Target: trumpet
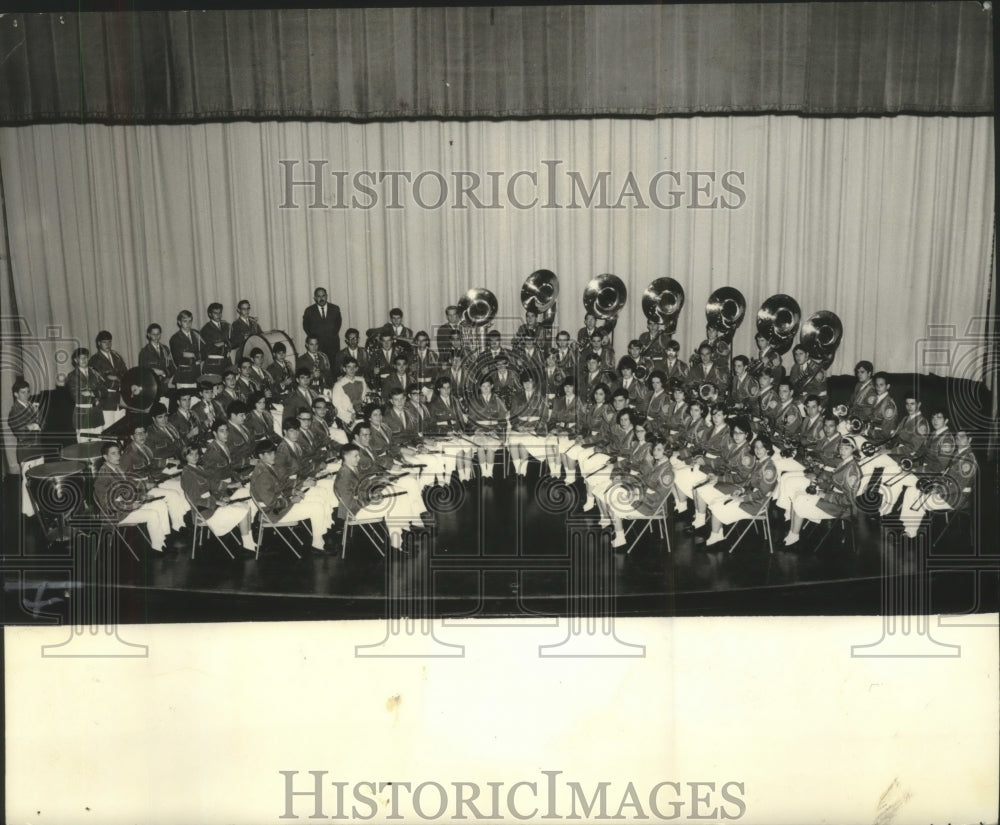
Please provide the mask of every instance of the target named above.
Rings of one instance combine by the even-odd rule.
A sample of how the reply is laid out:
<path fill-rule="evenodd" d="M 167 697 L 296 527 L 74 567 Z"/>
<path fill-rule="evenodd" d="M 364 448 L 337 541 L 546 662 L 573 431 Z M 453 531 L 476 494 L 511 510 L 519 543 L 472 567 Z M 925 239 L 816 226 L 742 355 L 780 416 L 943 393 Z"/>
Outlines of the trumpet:
<path fill-rule="evenodd" d="M 769 344 L 761 352 L 758 358 L 752 359 L 746 370 L 750 376 L 757 379 L 767 368 L 767 362 L 766 358 L 773 350 L 773 345 Z"/>

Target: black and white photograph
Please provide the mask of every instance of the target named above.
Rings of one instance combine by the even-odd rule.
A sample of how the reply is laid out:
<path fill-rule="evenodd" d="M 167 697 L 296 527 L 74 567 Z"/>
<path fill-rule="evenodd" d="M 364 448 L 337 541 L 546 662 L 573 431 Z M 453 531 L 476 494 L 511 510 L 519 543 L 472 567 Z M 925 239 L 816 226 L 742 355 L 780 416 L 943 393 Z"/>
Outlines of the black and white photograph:
<path fill-rule="evenodd" d="M 1000 764 L 1000 577 L 994 38 L 992 0 L 917 2 L 370 5 L 307 7 L 42 4 L 0 11 L 2 553 L 6 821 L 22 823 L 609 821 L 997 823 Z"/>

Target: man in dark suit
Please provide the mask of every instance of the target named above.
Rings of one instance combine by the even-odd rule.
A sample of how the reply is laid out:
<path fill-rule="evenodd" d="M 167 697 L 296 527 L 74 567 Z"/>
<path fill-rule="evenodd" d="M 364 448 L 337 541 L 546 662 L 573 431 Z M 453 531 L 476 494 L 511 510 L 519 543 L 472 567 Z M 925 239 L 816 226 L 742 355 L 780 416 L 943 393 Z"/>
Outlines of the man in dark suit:
<path fill-rule="evenodd" d="M 342 321 L 340 307 L 327 301 L 327 291 L 323 288 L 317 288 L 314 292 L 314 304 L 306 308 L 303 315 L 303 329 L 307 336 L 315 336 L 318 340 L 320 349 L 327 357 L 332 365 L 340 348 L 340 332 Z"/>
<path fill-rule="evenodd" d="M 459 311 L 457 306 L 452 305 L 446 308 L 447 323 L 437 328 L 436 334 L 437 352 L 441 358 L 445 358 L 450 355 L 451 347 L 451 334 L 454 330 L 461 334 L 461 328 L 459 320 Z"/>

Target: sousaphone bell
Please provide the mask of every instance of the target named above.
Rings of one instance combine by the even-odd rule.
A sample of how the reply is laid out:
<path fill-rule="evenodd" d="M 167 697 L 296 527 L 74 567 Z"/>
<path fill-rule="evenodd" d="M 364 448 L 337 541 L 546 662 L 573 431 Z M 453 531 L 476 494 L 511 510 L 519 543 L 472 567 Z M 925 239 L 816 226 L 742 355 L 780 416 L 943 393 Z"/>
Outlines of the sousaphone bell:
<path fill-rule="evenodd" d="M 472 288 L 463 295 L 458 302 L 458 307 L 461 314 L 466 323 L 474 327 L 483 327 L 490 323 L 495 317 L 498 311 L 498 302 L 496 296 L 486 288 Z"/>
<path fill-rule="evenodd" d="M 843 326 L 841 321 L 835 313 L 825 310 L 814 313 L 802 324 L 800 342 L 811 358 L 821 364 L 823 369 L 827 369 L 834 359 L 837 350 L 843 337 Z"/>
<path fill-rule="evenodd" d="M 602 274 L 591 280 L 586 286 L 583 296 L 583 304 L 587 312 L 602 320 L 613 322 L 617 320 L 617 316 L 624 307 L 627 299 L 627 288 L 620 278 L 612 274 Z"/>
<path fill-rule="evenodd" d="M 679 314 L 684 304 L 685 296 L 684 290 L 676 280 L 666 277 L 654 279 L 645 290 L 642 297 L 642 307 L 643 313 L 647 320 L 662 324 L 666 333 L 672 335 L 676 330 Z"/>
<path fill-rule="evenodd" d="M 770 297 L 763 302 L 757 314 L 757 328 L 758 334 L 768 339 L 771 353 L 785 354 L 791 347 L 801 322 L 801 310 L 797 302 L 786 294 L 777 294 Z"/>
<path fill-rule="evenodd" d="M 522 286 L 520 298 L 522 305 L 526 311 L 533 311 L 541 317 L 555 307 L 559 292 L 558 278 L 551 270 L 539 269 L 529 275 Z"/>

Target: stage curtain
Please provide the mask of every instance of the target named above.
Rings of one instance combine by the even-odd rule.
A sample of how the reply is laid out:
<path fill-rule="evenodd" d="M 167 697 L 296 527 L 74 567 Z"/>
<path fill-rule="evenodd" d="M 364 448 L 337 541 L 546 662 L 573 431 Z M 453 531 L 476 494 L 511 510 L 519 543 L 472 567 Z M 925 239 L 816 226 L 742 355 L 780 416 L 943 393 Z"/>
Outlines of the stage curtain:
<path fill-rule="evenodd" d="M 749 315 L 735 338 L 736 352 L 749 351 L 760 302 L 779 291 L 795 297 L 805 314 L 831 309 L 843 319 L 845 334 L 833 371 L 849 373 L 861 357 L 891 371 L 930 371 L 915 355 L 930 326 L 952 325 L 962 337 L 972 319 L 986 314 L 994 213 L 993 125 L 990 118 L 809 119 L 765 116 L 733 118 L 472 122 L 317 123 L 280 122 L 161 126 L 41 125 L 0 130 L 0 147 L 15 287 L 20 310 L 35 331 L 58 323 L 86 342 L 107 327 L 128 359 L 135 359 L 147 323 L 158 320 L 170 336 L 177 311 L 187 307 L 203 325 L 208 302 L 221 301 L 231 319 L 237 299 L 248 297 L 266 328 L 284 329 L 301 346 L 301 316 L 315 286 L 326 285 L 348 324 L 362 329 L 385 322 L 390 306 L 403 307 L 408 325 L 426 330 L 443 321 L 443 308 L 472 286 L 493 289 L 500 303 L 499 330 L 512 333 L 521 311 L 519 288 L 529 272 L 546 267 L 560 276 L 559 326 L 575 331 L 582 323 L 582 289 L 597 273 L 617 273 L 630 289 L 615 341 L 618 349 L 645 327 L 640 293 L 655 277 L 672 276 L 687 290 L 678 332 L 684 358 L 704 335 L 706 299 L 715 288 L 730 284 L 745 293 Z M 363 173 L 407 172 L 375 184 Z M 323 187 L 288 185 L 287 169 L 295 182 L 319 177 Z M 962 375 L 980 378 L 978 365 L 964 362 Z M 478 200 L 457 194 L 459 178 Z M 939 361 L 932 371 L 948 375 L 954 368 Z"/>
<path fill-rule="evenodd" d="M 977 1 L 953 2 L 590 5 L 147 12 L 0 14 L 0 122 L 81 121 L 138 123 L 282 118 L 299 119 L 496 118 L 738 113 L 789 113 L 834 115 L 988 113 L 993 111 L 992 18 Z"/>

